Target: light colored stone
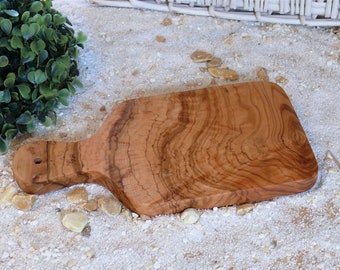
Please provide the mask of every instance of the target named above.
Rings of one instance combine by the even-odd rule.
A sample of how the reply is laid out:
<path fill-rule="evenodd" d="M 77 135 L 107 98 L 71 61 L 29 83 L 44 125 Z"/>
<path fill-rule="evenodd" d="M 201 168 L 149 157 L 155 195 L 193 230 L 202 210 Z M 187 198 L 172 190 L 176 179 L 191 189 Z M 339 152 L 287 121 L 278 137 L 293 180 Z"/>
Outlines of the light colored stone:
<path fill-rule="evenodd" d="M 207 62 L 207 66 L 208 68 L 211 67 L 217 67 L 221 66 L 222 62 L 221 58 L 218 57 L 214 57 L 213 59 Z"/>
<path fill-rule="evenodd" d="M 151 217 L 144 214 L 141 214 L 139 217 L 142 221 L 151 220 Z"/>
<path fill-rule="evenodd" d="M 73 189 L 67 193 L 66 197 L 68 201 L 68 202 L 76 204 L 82 203 L 86 203 L 88 199 L 88 194 L 85 187 L 78 187 Z"/>
<path fill-rule="evenodd" d="M 237 80 L 239 77 L 237 72 L 231 69 L 225 68 L 208 68 L 208 72 L 214 77 L 231 81 Z"/>
<path fill-rule="evenodd" d="M 77 263 L 77 260 L 76 259 L 72 259 L 67 262 L 67 267 L 70 268 L 74 267 Z"/>
<path fill-rule="evenodd" d="M 259 67 L 257 70 L 257 76 L 260 80 L 265 81 L 269 81 L 269 77 L 267 73 L 267 70 L 263 67 Z"/>
<path fill-rule="evenodd" d="M 0 194 L 0 206 L 1 204 L 5 204 L 7 205 L 11 204 L 12 199 L 14 195 L 18 193 L 18 191 L 17 187 L 15 183 L 12 183 L 7 186 L 6 187 L 3 193 Z"/>
<path fill-rule="evenodd" d="M 88 249 L 90 250 L 86 251 L 85 255 L 86 253 L 86 255 L 89 259 L 93 259 L 95 256 L 95 251 L 92 249 Z"/>
<path fill-rule="evenodd" d="M 196 51 L 195 52 L 190 55 L 192 56 L 190 56 L 193 61 L 197 63 L 203 62 L 207 62 L 212 60 L 214 57 L 213 55 L 204 51 L 198 50 Z"/>
<path fill-rule="evenodd" d="M 34 204 L 37 199 L 37 196 L 33 195 L 25 194 L 21 193 L 23 194 L 18 194 L 14 195 L 12 199 L 12 203 L 14 206 L 15 207 L 20 210 L 27 211 L 31 210 Z"/>
<path fill-rule="evenodd" d="M 80 232 L 84 229 L 88 222 L 88 219 L 86 215 L 82 212 L 73 212 L 71 213 L 65 214 L 65 215 L 62 219 L 62 223 L 64 226 L 65 227 L 71 231 L 76 232 Z"/>
<path fill-rule="evenodd" d="M 180 218 L 184 223 L 189 224 L 193 224 L 197 222 L 198 222 L 199 218 L 200 218 L 200 214 L 198 210 L 193 208 L 188 208 L 181 213 Z"/>
<path fill-rule="evenodd" d="M 243 205 L 238 205 L 236 208 L 236 215 L 240 216 L 244 216 L 245 215 L 254 209 L 257 206 L 254 204 L 241 204 Z"/>
<path fill-rule="evenodd" d="M 113 197 L 103 197 L 105 196 L 98 198 L 98 207 L 106 213 L 107 215 L 112 216 L 118 215 L 121 211 L 122 209 L 122 205 L 120 201 Z"/>
<path fill-rule="evenodd" d="M 133 219 L 133 218 L 132 214 L 130 210 L 126 208 L 125 207 L 122 211 L 122 215 L 129 221 L 132 221 Z"/>

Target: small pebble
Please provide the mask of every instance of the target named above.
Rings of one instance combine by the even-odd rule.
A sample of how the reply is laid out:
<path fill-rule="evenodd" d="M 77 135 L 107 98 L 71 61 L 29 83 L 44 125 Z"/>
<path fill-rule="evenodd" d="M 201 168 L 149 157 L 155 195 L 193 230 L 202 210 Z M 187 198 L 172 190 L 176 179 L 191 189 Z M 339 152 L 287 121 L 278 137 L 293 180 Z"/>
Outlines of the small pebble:
<path fill-rule="evenodd" d="M 275 76 L 275 81 L 278 83 L 282 84 L 286 84 L 288 81 L 289 80 L 282 76 L 277 76 L 276 78 Z"/>
<path fill-rule="evenodd" d="M 217 57 L 214 57 L 213 59 L 208 62 L 207 61 L 207 65 L 208 69 L 210 67 L 217 67 L 221 66 L 222 62 L 221 58 Z"/>
<path fill-rule="evenodd" d="M 95 251 L 92 249 L 88 249 L 90 250 L 86 251 L 86 255 L 89 259 L 93 259 L 95 256 Z"/>
<path fill-rule="evenodd" d="M 108 112 L 106 110 L 106 107 L 103 105 L 102 105 L 99 110 L 100 110 L 100 112 L 104 113 Z"/>
<path fill-rule="evenodd" d="M 237 80 L 238 78 L 239 77 L 237 72 L 231 69 L 225 68 L 208 68 L 208 72 L 214 77 L 231 81 Z"/>
<path fill-rule="evenodd" d="M 87 237 L 89 237 L 91 234 L 91 226 L 88 225 L 87 224 L 81 232 L 81 235 Z"/>
<path fill-rule="evenodd" d="M 25 194 L 15 194 L 12 199 L 12 203 L 14 206 L 15 207 L 20 210 L 27 211 L 31 210 L 34 204 L 37 199 L 37 196 L 33 195 Z"/>
<path fill-rule="evenodd" d="M 328 167 L 327 170 L 328 173 L 333 174 L 337 173 L 337 169 L 333 167 Z"/>
<path fill-rule="evenodd" d="M 255 208 L 255 205 L 253 204 L 241 204 L 243 205 L 238 205 L 236 208 L 236 215 L 239 216 L 243 216 L 250 212 L 251 211 Z"/>
<path fill-rule="evenodd" d="M 137 213 L 133 212 L 131 212 L 132 217 L 135 219 L 139 217 L 139 215 Z"/>
<path fill-rule="evenodd" d="M 172 21 L 171 18 L 167 17 L 162 21 L 161 25 L 162 23 L 163 26 L 167 26 L 172 25 Z"/>
<path fill-rule="evenodd" d="M 66 197 L 68 201 L 68 202 L 76 204 L 81 203 L 86 203 L 88 199 L 88 195 L 85 187 L 78 187 L 73 189 L 67 193 Z"/>
<path fill-rule="evenodd" d="M 159 35 L 156 36 L 156 41 L 162 43 L 164 43 L 166 40 L 167 39 L 163 36 Z"/>
<path fill-rule="evenodd" d="M 18 191 L 17 187 L 15 183 L 12 183 L 7 186 L 6 187 L 3 193 L 0 194 L 0 205 L 3 204 L 11 204 L 12 199 L 14 195 L 18 193 Z"/>
<path fill-rule="evenodd" d="M 263 67 L 259 67 L 257 70 L 257 76 L 260 80 L 265 81 L 269 81 L 269 76 L 268 78 L 267 70 Z"/>
<path fill-rule="evenodd" d="M 144 214 L 142 214 L 138 217 L 143 221 L 151 220 L 151 217 Z"/>
<path fill-rule="evenodd" d="M 230 45 L 233 43 L 233 39 L 231 38 L 225 38 L 223 41 L 225 44 Z"/>
<path fill-rule="evenodd" d="M 96 200 L 92 199 L 87 202 L 79 205 L 83 208 L 89 212 L 92 212 L 97 210 L 98 208 L 98 204 Z"/>
<path fill-rule="evenodd" d="M 207 62 L 212 60 L 214 57 L 213 55 L 204 51 L 197 50 L 196 52 L 195 50 L 195 52 L 190 55 L 192 56 L 190 56 L 193 61 L 197 63 L 203 62 Z"/>
<path fill-rule="evenodd" d="M 67 267 L 70 268 L 74 267 L 77 263 L 77 260 L 76 259 L 72 259 L 67 262 Z"/>
<path fill-rule="evenodd" d="M 71 231 L 76 232 L 82 232 L 88 222 L 88 218 L 87 218 L 86 214 L 85 214 L 81 212 L 72 212 L 74 213 L 69 213 L 65 215 L 62 219 L 62 223 L 64 226 L 65 227 Z"/>
<path fill-rule="evenodd" d="M 39 250 L 40 248 L 40 246 L 34 242 L 33 243 L 32 241 L 31 246 L 34 250 Z"/>
<path fill-rule="evenodd" d="M 180 218 L 184 223 L 189 224 L 193 224 L 197 222 L 198 222 L 199 218 L 200 218 L 200 214 L 198 210 L 193 208 L 188 208 L 181 213 Z"/>
<path fill-rule="evenodd" d="M 120 201 L 113 197 L 103 197 L 105 196 L 98 198 L 98 207 L 102 210 L 108 215 L 111 216 L 119 215 L 122 209 L 122 205 Z"/>
<path fill-rule="evenodd" d="M 132 221 L 133 219 L 133 218 L 132 214 L 130 210 L 126 208 L 125 207 L 122 211 L 122 215 L 129 221 Z"/>

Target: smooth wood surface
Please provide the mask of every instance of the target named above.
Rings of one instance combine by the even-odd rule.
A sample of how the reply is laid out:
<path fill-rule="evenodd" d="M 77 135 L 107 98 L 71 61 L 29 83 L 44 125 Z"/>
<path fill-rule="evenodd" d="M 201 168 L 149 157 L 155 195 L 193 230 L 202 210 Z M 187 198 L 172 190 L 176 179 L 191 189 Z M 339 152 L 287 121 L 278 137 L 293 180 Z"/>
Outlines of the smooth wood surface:
<path fill-rule="evenodd" d="M 70 143 L 41 141 L 29 143 L 18 149 L 13 158 L 13 168 L 14 176 L 20 187 L 27 193 L 43 193 L 80 183 L 97 183 L 107 188 L 134 212 L 151 216 L 179 212 L 189 207 L 208 208 L 261 200 L 301 192 L 310 188 L 316 182 L 318 166 L 307 138 L 295 112 L 285 92 L 276 84 L 265 82 L 254 82 L 221 86 L 124 101 L 116 107 L 96 134 L 91 138 L 83 141 Z"/>

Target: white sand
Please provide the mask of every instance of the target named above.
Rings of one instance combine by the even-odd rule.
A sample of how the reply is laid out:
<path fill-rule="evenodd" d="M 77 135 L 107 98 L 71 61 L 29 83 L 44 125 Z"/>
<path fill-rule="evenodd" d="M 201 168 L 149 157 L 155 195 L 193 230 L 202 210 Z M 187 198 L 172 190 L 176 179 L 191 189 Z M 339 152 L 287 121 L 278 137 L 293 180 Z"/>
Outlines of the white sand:
<path fill-rule="evenodd" d="M 0 269 L 7 269 L 299 269 L 339 269 L 340 247 L 339 207 L 340 203 L 340 169 L 333 158 L 324 159 L 328 149 L 340 160 L 340 67 L 339 63 L 340 41 L 329 29 L 279 25 L 261 25 L 257 23 L 238 22 L 137 10 L 91 7 L 86 0 L 73 1 L 55 0 L 54 7 L 67 15 L 77 29 L 83 30 L 89 38 L 80 59 L 81 79 L 85 85 L 70 101 L 70 107 L 61 107 L 58 113 L 59 118 L 57 126 L 48 129 L 40 127 L 32 139 L 57 139 L 66 135 L 65 140 L 75 140 L 91 136 L 101 124 L 105 115 L 99 109 L 104 105 L 109 113 L 116 102 L 132 97 L 204 87 L 210 85 L 212 76 L 199 70 L 203 65 L 193 63 L 189 57 L 196 49 L 202 49 L 222 58 L 225 65 L 238 71 L 240 75 L 239 82 L 257 80 L 256 69 L 260 66 L 265 67 L 272 82 L 278 74 L 289 80 L 283 87 L 289 95 L 303 125 L 319 163 L 320 175 L 318 185 L 308 192 L 259 203 L 253 211 L 244 216 L 237 216 L 235 206 L 203 211 L 199 222 L 191 226 L 181 222 L 178 215 L 162 216 L 146 221 L 135 219 L 131 222 L 122 215 L 111 217 L 98 210 L 87 214 L 92 231 L 89 237 L 66 230 L 61 223 L 61 214 L 76 208 L 66 201 L 67 189 L 40 196 L 31 211 L 23 212 L 10 205 L 0 207 Z M 10 168 L 10 154 L 0 157 L 0 187 L 6 187 L 13 179 Z M 109 192 L 98 186 L 88 185 L 87 190 L 91 198 Z M 164 27 L 161 23 L 168 15 L 172 20 L 172 25 Z M 155 40 L 157 35 L 165 36 L 166 40 L 163 44 Z M 218 85 L 227 83 L 217 79 Z M 225 41 L 230 38 L 231 44 Z"/>

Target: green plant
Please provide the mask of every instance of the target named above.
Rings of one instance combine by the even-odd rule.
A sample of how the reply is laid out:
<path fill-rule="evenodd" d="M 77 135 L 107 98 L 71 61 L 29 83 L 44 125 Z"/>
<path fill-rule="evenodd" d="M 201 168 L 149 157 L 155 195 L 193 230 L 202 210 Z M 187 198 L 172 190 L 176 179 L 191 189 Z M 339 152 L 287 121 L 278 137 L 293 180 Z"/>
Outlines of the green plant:
<path fill-rule="evenodd" d="M 69 20 L 59 12 L 52 8 L 52 0 L 39 1 L 25 0 L 0 0 L 0 125 L 0 152 L 6 152 L 10 141 L 19 133 L 23 134 L 34 130 L 36 120 L 48 126 L 56 122 L 55 110 L 59 104 L 68 105 L 68 98 L 70 94 L 75 94 L 75 86 L 81 86 L 80 81 L 76 79 L 79 74 L 77 60 L 79 51 L 78 47 L 83 48 L 83 44 L 86 40 L 86 36 L 81 31 L 76 35 Z"/>

